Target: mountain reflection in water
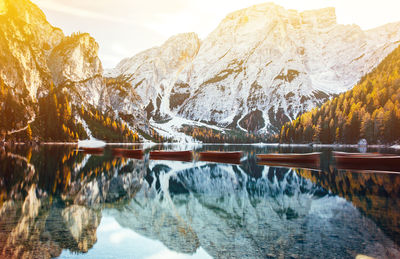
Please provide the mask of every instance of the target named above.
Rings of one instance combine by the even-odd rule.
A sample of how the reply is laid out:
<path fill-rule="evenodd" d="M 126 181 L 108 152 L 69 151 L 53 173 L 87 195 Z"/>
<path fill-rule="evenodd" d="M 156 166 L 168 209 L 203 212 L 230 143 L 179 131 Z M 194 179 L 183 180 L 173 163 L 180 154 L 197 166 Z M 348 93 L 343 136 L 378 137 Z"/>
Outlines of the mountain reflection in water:
<path fill-rule="evenodd" d="M 329 152 L 324 152 L 324 163 L 328 163 L 323 171 L 256 165 L 255 153 L 271 152 L 271 148 L 225 146 L 225 150 L 244 149 L 245 157 L 240 165 L 199 162 L 156 161 L 128 159 L 112 156 L 108 149 L 103 156 L 93 156 L 81 153 L 71 146 L 44 146 L 33 148 L 18 146 L 13 148 L 0 149 L 0 258 L 51 258 L 70 253 L 77 257 L 84 254 L 90 257 L 99 258 L 106 255 L 96 244 L 102 242 L 96 232 L 104 217 L 113 219 L 124 229 L 148 239 L 159 241 L 172 252 L 187 255 L 195 255 L 200 251 L 215 258 L 312 258 L 353 258 L 359 254 L 382 258 L 400 257 L 400 228 L 399 224 L 400 206 L 400 175 L 339 171 L 329 165 Z M 112 252 L 118 257 L 141 257 L 132 250 L 116 250 Z M 222 146 L 205 146 L 198 149 L 217 150 Z"/>

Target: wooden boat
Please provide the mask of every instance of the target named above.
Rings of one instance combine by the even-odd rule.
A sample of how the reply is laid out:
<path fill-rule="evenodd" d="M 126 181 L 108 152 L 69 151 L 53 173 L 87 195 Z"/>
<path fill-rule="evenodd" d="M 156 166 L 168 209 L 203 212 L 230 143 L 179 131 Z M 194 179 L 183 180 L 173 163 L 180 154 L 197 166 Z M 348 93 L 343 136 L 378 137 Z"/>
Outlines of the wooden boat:
<path fill-rule="evenodd" d="M 79 150 L 80 150 L 87 154 L 98 155 L 102 155 L 104 151 L 104 148 L 98 148 L 84 147 L 80 147 Z"/>
<path fill-rule="evenodd" d="M 115 156 L 122 157 L 133 158 L 140 159 L 142 158 L 144 153 L 143 150 L 124 149 L 122 148 L 115 148 L 112 150 L 112 154 Z"/>
<path fill-rule="evenodd" d="M 344 156 L 361 157 L 368 157 L 385 156 L 390 156 L 389 154 L 371 153 L 353 153 L 337 151 L 334 151 L 332 152 L 335 157 L 338 156 Z"/>
<path fill-rule="evenodd" d="M 150 154 L 150 159 L 153 160 L 164 160 L 179 161 L 188 162 L 192 161 L 192 151 L 151 151 Z"/>
<path fill-rule="evenodd" d="M 235 159 L 240 161 L 240 159 L 242 156 L 242 152 L 229 152 L 211 151 L 204 151 L 206 152 L 201 152 L 199 153 L 200 157 L 200 159 Z"/>
<path fill-rule="evenodd" d="M 336 163 L 338 169 L 347 170 L 374 170 L 387 171 L 391 171 L 395 170 L 396 171 L 400 170 L 400 156 L 396 155 L 389 155 L 387 154 L 383 155 L 377 154 L 379 155 L 369 155 L 371 154 L 364 155 L 360 154 L 358 155 L 334 155 Z"/>
<path fill-rule="evenodd" d="M 318 164 L 320 161 L 320 152 L 315 152 L 313 153 L 278 153 L 262 154 L 256 155 L 259 161 L 270 161 L 288 163 L 314 163 Z"/>

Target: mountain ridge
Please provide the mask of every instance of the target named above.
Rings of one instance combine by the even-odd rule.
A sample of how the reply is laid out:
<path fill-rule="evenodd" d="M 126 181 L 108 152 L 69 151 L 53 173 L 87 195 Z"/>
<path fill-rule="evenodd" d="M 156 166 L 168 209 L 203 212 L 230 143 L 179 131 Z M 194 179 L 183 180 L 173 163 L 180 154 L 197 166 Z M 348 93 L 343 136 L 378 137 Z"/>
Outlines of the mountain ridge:
<path fill-rule="evenodd" d="M 365 31 L 356 25 L 340 25 L 336 23 L 336 16 L 334 8 L 329 8 L 300 12 L 286 9 L 274 4 L 267 3 L 239 10 L 227 15 L 216 28 L 200 44 L 199 49 L 193 48 L 191 53 L 198 52 L 183 68 L 173 69 L 170 76 L 158 72 L 156 67 L 143 72 L 127 69 L 146 64 L 147 60 L 140 60 L 140 54 L 124 60 L 105 76 L 123 75 L 129 77 L 129 81 L 144 101 L 140 105 L 147 108 L 149 118 L 154 118 L 153 126 L 158 127 L 157 122 L 176 117 L 218 126 L 222 128 L 234 128 L 246 132 L 277 133 L 285 122 L 293 120 L 300 114 L 322 104 L 330 98 L 349 89 L 357 83 L 361 77 L 372 69 L 400 43 L 400 23 L 394 23 Z M 178 58 L 177 55 L 168 57 L 162 55 L 151 58 L 170 59 L 171 63 Z M 258 123 L 250 123 L 246 118 L 257 116 Z M 148 81 L 145 75 L 152 72 L 156 74 Z M 162 53 L 163 45 L 155 48 Z M 187 44 L 183 37 L 180 43 Z M 118 70 L 123 65 L 125 70 Z"/>

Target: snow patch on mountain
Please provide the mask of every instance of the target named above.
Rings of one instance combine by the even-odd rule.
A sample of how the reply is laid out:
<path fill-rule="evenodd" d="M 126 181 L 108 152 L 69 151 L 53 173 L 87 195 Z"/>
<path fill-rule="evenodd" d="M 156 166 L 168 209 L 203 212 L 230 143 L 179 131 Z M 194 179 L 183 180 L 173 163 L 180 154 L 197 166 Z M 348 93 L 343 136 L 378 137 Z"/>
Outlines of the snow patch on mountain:
<path fill-rule="evenodd" d="M 75 117 L 76 122 L 80 123 L 83 127 L 89 139 L 93 139 L 93 135 L 89 127 L 86 122 L 80 115 L 76 114 Z"/>
<path fill-rule="evenodd" d="M 164 123 L 158 123 L 151 119 L 150 124 L 157 132 L 159 134 L 165 138 L 173 139 L 182 143 L 194 143 L 199 142 L 179 130 L 184 126 L 205 127 L 219 131 L 224 132 L 224 129 L 219 127 L 210 125 L 203 123 L 185 119 L 180 117 L 175 116 L 168 121 Z"/>

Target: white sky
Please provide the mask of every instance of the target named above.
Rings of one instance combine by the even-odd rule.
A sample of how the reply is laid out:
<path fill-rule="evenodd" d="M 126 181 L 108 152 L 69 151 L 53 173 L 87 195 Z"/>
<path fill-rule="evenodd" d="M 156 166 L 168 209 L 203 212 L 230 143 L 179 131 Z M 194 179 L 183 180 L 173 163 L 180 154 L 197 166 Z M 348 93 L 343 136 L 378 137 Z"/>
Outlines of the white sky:
<path fill-rule="evenodd" d="M 195 32 L 202 38 L 216 28 L 219 23 L 228 13 L 260 3 L 267 2 L 262 0 L 31 0 L 43 10 L 51 24 L 61 28 L 66 35 L 76 31 L 88 32 L 100 43 L 100 51 L 99 55 L 105 68 L 113 67 L 123 58 L 132 56 L 138 52 L 161 44 L 172 35 L 184 32 Z M 273 0 L 273 2 L 286 8 L 300 10 L 316 9 L 326 7 L 335 7 L 339 24 L 356 24 L 365 29 L 373 28 L 391 22 L 400 21 L 400 0 Z"/>

